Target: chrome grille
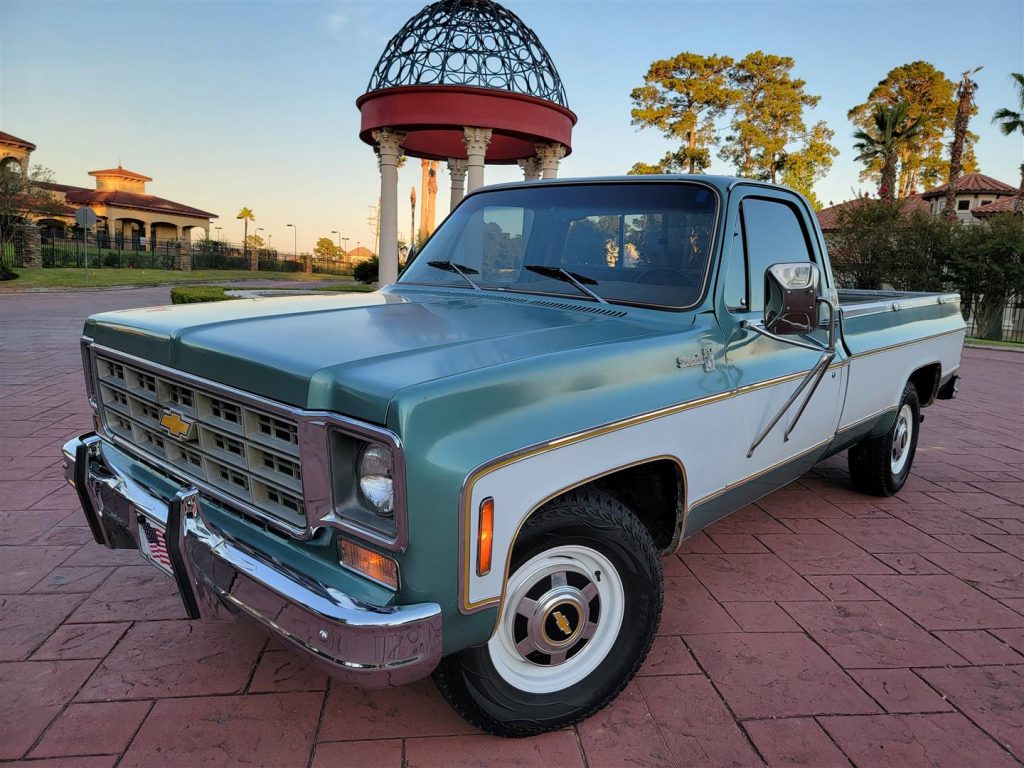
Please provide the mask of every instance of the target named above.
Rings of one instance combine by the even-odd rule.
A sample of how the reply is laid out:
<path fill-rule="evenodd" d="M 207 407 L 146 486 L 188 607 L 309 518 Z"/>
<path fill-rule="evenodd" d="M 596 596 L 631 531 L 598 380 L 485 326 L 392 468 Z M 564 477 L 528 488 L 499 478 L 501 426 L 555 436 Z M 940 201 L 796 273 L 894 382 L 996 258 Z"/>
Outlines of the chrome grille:
<path fill-rule="evenodd" d="M 184 477 L 201 481 L 240 501 L 292 526 L 305 527 L 306 519 L 302 498 L 302 481 L 298 442 L 298 427 L 295 421 L 231 399 L 217 392 L 124 362 L 97 354 L 96 363 L 99 402 L 102 406 L 105 423 L 111 433 L 141 450 L 174 466 Z M 185 439 L 176 437 L 160 422 L 166 415 L 193 424 Z"/>

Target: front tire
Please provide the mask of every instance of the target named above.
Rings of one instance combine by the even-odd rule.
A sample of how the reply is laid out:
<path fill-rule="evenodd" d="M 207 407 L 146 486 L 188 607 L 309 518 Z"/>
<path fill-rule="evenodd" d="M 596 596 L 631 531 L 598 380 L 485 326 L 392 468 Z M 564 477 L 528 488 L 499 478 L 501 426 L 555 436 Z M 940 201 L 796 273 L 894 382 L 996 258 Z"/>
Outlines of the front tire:
<path fill-rule="evenodd" d="M 885 435 L 867 439 L 850 448 L 848 454 L 848 464 L 852 483 L 855 489 L 875 496 L 890 496 L 896 494 L 903 486 L 909 477 L 918 441 L 920 418 L 920 406 L 917 392 L 913 384 L 908 383 L 904 390 L 893 425 Z"/>
<path fill-rule="evenodd" d="M 604 707 L 619 694 L 643 663 L 657 630 L 662 606 L 662 573 L 656 547 L 647 530 L 620 502 L 597 490 L 572 491 L 548 504 L 526 521 L 512 555 L 510 574 L 494 633 L 487 643 L 444 658 L 434 674 L 435 684 L 455 710 L 470 723 L 491 734 L 514 737 L 534 735 L 576 723 Z"/>

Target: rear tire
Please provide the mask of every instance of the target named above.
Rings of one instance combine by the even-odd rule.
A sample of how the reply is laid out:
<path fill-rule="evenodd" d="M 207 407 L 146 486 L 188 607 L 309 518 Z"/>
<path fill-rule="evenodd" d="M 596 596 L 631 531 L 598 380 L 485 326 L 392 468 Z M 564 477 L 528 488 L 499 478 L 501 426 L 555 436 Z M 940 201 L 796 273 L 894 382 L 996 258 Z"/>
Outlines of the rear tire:
<path fill-rule="evenodd" d="M 855 489 L 868 494 L 885 497 L 896 494 L 904 485 L 910 474 L 918 441 L 920 418 L 920 406 L 917 392 L 913 384 L 908 383 L 904 390 L 893 425 L 887 433 L 881 436 L 867 439 L 850 448 L 848 452 L 848 465 L 852 483 Z"/>
<path fill-rule="evenodd" d="M 575 490 L 553 501 L 527 520 L 513 551 L 509 577 L 494 633 L 488 642 L 444 658 L 434 674 L 434 682 L 451 706 L 471 724 L 489 733 L 509 737 L 529 736 L 565 727 L 586 718 L 611 702 L 634 676 L 647 655 L 659 623 L 662 606 L 662 575 L 660 561 L 652 537 L 636 517 L 614 498 L 596 490 Z"/>

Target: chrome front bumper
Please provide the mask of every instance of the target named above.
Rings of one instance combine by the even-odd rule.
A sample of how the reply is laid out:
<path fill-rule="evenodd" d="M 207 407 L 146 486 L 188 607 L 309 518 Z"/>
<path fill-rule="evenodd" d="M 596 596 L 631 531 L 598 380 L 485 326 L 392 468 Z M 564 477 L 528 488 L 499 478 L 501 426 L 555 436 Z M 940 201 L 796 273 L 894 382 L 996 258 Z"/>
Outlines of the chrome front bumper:
<path fill-rule="evenodd" d="M 137 549 L 158 568 L 168 571 L 140 546 L 144 526 L 162 531 L 174 578 L 190 617 L 213 621 L 245 616 L 255 620 L 284 643 L 304 653 L 337 678 L 370 688 L 404 684 L 429 675 L 441 658 L 441 611 L 436 602 L 394 607 L 370 605 L 300 573 L 216 529 L 204 516 L 198 490 L 185 486 L 168 500 L 104 459 L 104 452 L 116 450 L 92 433 L 70 441 L 63 448 L 64 476 L 76 489 L 95 541 L 110 548 Z"/>

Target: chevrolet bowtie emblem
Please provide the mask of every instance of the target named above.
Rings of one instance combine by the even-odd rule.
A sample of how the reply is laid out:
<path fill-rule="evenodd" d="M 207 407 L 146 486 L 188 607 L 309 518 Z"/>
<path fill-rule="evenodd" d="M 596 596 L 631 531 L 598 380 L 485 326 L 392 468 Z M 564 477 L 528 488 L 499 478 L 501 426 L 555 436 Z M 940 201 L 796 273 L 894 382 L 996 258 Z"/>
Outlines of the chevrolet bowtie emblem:
<path fill-rule="evenodd" d="M 160 423 L 167 433 L 176 438 L 183 441 L 187 441 L 191 439 L 194 428 L 194 423 L 183 419 L 180 414 L 172 410 L 165 410 L 161 418 Z"/>
<path fill-rule="evenodd" d="M 568 620 L 560 611 L 554 611 L 553 616 L 558 627 L 568 638 L 572 633 L 572 629 Z"/>

